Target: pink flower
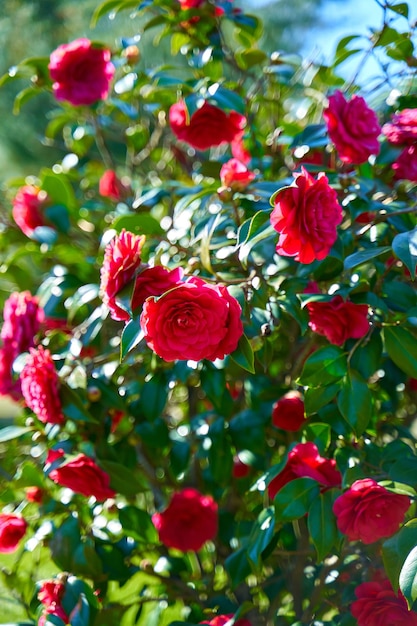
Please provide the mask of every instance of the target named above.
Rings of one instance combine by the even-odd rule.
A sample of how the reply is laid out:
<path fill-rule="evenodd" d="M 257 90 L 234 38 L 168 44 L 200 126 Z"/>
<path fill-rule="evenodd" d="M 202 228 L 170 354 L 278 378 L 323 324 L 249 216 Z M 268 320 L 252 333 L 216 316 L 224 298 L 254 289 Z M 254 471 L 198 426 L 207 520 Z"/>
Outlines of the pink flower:
<path fill-rule="evenodd" d="M 340 91 L 336 91 L 334 95 L 330 96 L 328 108 L 324 111 L 323 116 L 326 122 L 329 135 L 339 154 L 340 158 L 343 162 L 359 164 L 367 161 L 370 155 L 379 154 L 380 148 L 378 140 L 381 130 L 376 113 L 368 106 L 362 97 L 354 95 L 349 102 Z"/>
<path fill-rule="evenodd" d="M 45 226 L 45 220 L 43 214 L 43 210 L 49 201 L 47 193 L 34 185 L 27 185 L 20 188 L 17 192 L 13 202 L 13 208 L 12 212 L 13 218 L 18 226 L 27 237 L 31 237 L 37 227 Z"/>
<path fill-rule="evenodd" d="M 30 347 L 34 346 L 34 337 L 39 331 L 44 318 L 44 311 L 39 305 L 39 301 L 37 297 L 31 295 L 29 291 L 22 292 L 13 292 L 6 301 L 4 306 L 3 313 L 4 322 L 1 332 L 1 338 L 6 345 L 12 349 L 14 359 L 23 352 L 28 351 Z"/>
<path fill-rule="evenodd" d="M 351 608 L 351 612 L 353 616 L 357 621 L 358 626 L 417 626 L 417 613 L 411 610 L 409 610 L 405 599 L 400 590 L 396 595 L 388 579 L 380 581 L 366 582 L 356 587 L 355 592 L 357 600 L 352 603 Z"/>
<path fill-rule="evenodd" d="M 390 123 L 387 123 L 383 126 L 382 131 L 387 138 L 389 142 L 395 145 L 412 145 L 417 143 L 417 108 L 413 109 L 405 109 L 393 115 Z"/>
<path fill-rule="evenodd" d="M 175 548 L 184 552 L 189 551 L 198 551 L 208 541 L 214 539 L 217 533 L 218 525 L 218 506 L 211 497 L 203 494 L 193 488 L 187 488 L 174 494 L 167 508 L 162 513 L 155 513 L 152 517 L 153 523 L 159 534 L 160 541 L 168 547 Z"/>
<path fill-rule="evenodd" d="M 107 97 L 115 70 L 110 60 L 111 56 L 110 50 L 94 46 L 88 38 L 79 38 L 68 44 L 62 44 L 51 54 L 48 66 L 51 78 L 54 81 L 52 87 L 55 97 L 59 100 L 67 101 L 74 106 L 83 105 L 90 105 L 99 100 L 103 100 Z"/>
<path fill-rule="evenodd" d="M 48 615 L 53 615 L 61 619 L 66 625 L 69 621 L 69 618 L 64 610 L 62 606 L 62 602 L 65 591 L 65 586 L 63 583 L 53 580 L 48 581 L 44 581 L 38 593 L 38 599 L 45 607 L 45 608 L 38 622 L 39 626 L 44 626 Z"/>
<path fill-rule="evenodd" d="M 50 352 L 39 345 L 38 349 L 31 348 L 25 365 L 20 375 L 22 394 L 28 407 L 33 411 L 41 422 L 45 423 L 62 425 L 65 420 L 62 410 L 59 394 L 59 379 Z"/>
<path fill-rule="evenodd" d="M 113 238 L 111 242 L 106 246 L 103 264 L 101 270 L 101 282 L 100 287 L 104 304 L 110 309 L 111 316 L 114 320 L 123 321 L 130 319 L 129 314 L 117 304 L 116 299 L 117 294 L 133 279 L 141 263 L 141 250 L 145 240 L 145 236 L 137 236 L 123 229 L 120 234 Z"/>
<path fill-rule="evenodd" d="M 297 478 L 306 477 L 312 478 L 325 488 L 336 487 L 341 485 L 342 476 L 337 469 L 335 460 L 325 458 L 320 456 L 317 446 L 311 442 L 297 444 L 289 453 L 287 462 L 285 466 L 277 476 L 272 479 L 268 486 L 268 492 L 271 499 L 275 497 L 279 490 L 291 481 Z"/>
<path fill-rule="evenodd" d="M 0 348 L 0 396 L 10 395 L 15 400 L 21 399 L 21 393 L 20 382 L 19 380 L 15 381 L 12 375 L 12 368 L 14 357 L 9 345 L 7 345 Z"/>
<path fill-rule="evenodd" d="M 204 621 L 198 624 L 207 624 L 210 626 L 224 626 L 228 622 L 235 616 L 232 614 L 226 614 L 224 615 L 220 615 L 216 616 L 209 621 Z M 242 618 L 234 622 L 235 626 L 251 626 L 251 622 L 246 619 Z"/>
<path fill-rule="evenodd" d="M 180 285 L 183 274 L 182 268 L 178 268 L 169 270 L 161 266 L 154 267 L 145 269 L 138 274 L 135 281 L 135 285 L 132 298 L 132 310 L 134 311 L 140 308 L 148 297 L 155 296 L 160 296 L 167 291 Z"/>
<path fill-rule="evenodd" d="M 413 182 L 417 182 L 417 142 L 415 145 L 409 146 L 404 149 L 392 166 L 394 173 L 394 179 L 405 179 Z"/>
<path fill-rule="evenodd" d="M 212 361 L 222 358 L 236 349 L 243 330 L 240 305 L 235 298 L 231 296 L 224 285 L 212 285 L 194 276 L 180 286 L 165 293 L 159 299 L 150 298 L 145 301 L 140 319 L 140 323 L 149 347 L 166 361 L 183 360 L 197 360 L 207 359 Z"/>
<path fill-rule="evenodd" d="M 69 488 L 73 491 L 81 494 L 87 497 L 94 496 L 98 501 L 102 501 L 108 498 L 113 498 L 117 493 L 110 488 L 110 476 L 104 471 L 90 458 L 83 454 L 80 454 L 49 473 L 49 478 L 59 485 Z"/>
<path fill-rule="evenodd" d="M 222 185 L 231 189 L 234 191 L 242 191 L 255 179 L 255 174 L 249 170 L 247 168 L 244 164 L 237 159 L 233 158 L 226 162 L 222 167 L 220 171 L 220 177 Z"/>
<path fill-rule="evenodd" d="M 281 255 L 294 257 L 297 262 L 308 264 L 316 260 L 322 260 L 327 257 L 337 238 L 337 226 L 342 220 L 342 210 L 337 200 L 336 191 L 329 186 L 327 177 L 323 173 L 319 173 L 316 180 L 302 167 L 301 173 L 295 174 L 295 180 L 289 187 L 285 187 L 277 192 L 274 197 L 274 208 L 270 217 L 273 228 L 280 233 L 276 251 Z"/>
<path fill-rule="evenodd" d="M 119 201 L 125 197 L 128 190 L 117 176 L 117 174 L 112 170 L 106 170 L 101 177 L 99 181 L 99 192 L 102 197 L 108 198 L 116 202 Z"/>
<path fill-rule="evenodd" d="M 231 143 L 231 150 L 233 157 L 242 162 L 245 166 L 250 162 L 252 157 L 249 151 L 245 147 L 242 135 L 235 138 Z"/>
<path fill-rule="evenodd" d="M 272 422 L 275 427 L 289 431 L 297 432 L 301 428 L 305 420 L 304 402 L 300 393 L 296 391 L 290 391 L 281 398 L 273 405 L 272 416 Z"/>
<path fill-rule="evenodd" d="M 242 136 L 246 121 L 245 117 L 234 111 L 227 114 L 221 109 L 206 102 L 190 116 L 187 109 L 186 102 L 182 100 L 171 106 L 169 113 L 169 119 L 172 131 L 178 139 L 184 141 L 193 147 L 199 150 L 205 150 L 211 147 L 231 142 Z"/>
<path fill-rule="evenodd" d="M 328 302 L 311 302 L 306 305 L 310 317 L 309 326 L 315 332 L 326 337 L 331 344 L 342 346 L 348 338 L 358 339 L 366 335 L 369 330 L 370 326 L 368 319 L 368 305 L 364 304 L 356 304 L 349 301 L 345 302 L 342 297 L 338 295 Z"/>
<path fill-rule="evenodd" d="M 20 541 L 25 534 L 28 526 L 26 521 L 20 516 L 13 514 L 8 514 L 2 513 L 0 516 L 0 553 L 8 553 L 16 550 Z"/>
<path fill-rule="evenodd" d="M 333 511 L 337 519 L 337 525 L 340 531 L 351 541 L 359 540 L 366 544 L 371 544 L 382 538 L 389 537 L 395 533 L 404 519 L 405 514 L 409 509 L 411 502 L 408 496 L 396 494 L 391 492 L 371 478 L 356 480 L 349 489 L 335 500 L 333 507 Z"/>

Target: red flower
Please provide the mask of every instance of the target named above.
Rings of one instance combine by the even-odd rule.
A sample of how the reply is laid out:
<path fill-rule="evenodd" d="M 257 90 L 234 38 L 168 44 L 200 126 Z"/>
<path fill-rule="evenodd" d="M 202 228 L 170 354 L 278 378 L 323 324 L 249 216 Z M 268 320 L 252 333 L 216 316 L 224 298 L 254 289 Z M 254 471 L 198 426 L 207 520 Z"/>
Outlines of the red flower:
<path fill-rule="evenodd" d="M 5 303 L 3 311 L 4 322 L 1 332 L 1 336 L 4 346 L 13 353 L 13 359 L 23 352 L 28 351 L 30 347 L 34 347 L 34 337 L 39 331 L 44 318 L 44 311 L 39 305 L 38 297 L 30 295 L 29 291 L 12 293 Z"/>
<path fill-rule="evenodd" d="M 73 459 L 50 472 L 49 477 L 56 483 L 64 487 L 70 488 L 74 492 L 79 493 L 87 497 L 93 496 L 99 501 L 114 497 L 117 493 L 110 488 L 110 476 L 104 471 L 90 458 L 83 454 L 80 454 Z"/>
<path fill-rule="evenodd" d="M 26 498 L 28 502 L 38 503 L 38 504 L 42 503 L 44 494 L 44 490 L 42 488 L 35 486 L 31 486 L 33 487 L 28 487 L 26 490 Z"/>
<path fill-rule="evenodd" d="M 275 427 L 285 430 L 295 432 L 299 430 L 305 421 L 305 416 L 304 403 L 301 394 L 296 391 L 290 391 L 281 398 L 273 405 L 272 416 L 272 422 Z"/>
<path fill-rule="evenodd" d="M 22 394 L 28 407 L 33 411 L 41 422 L 53 424 L 63 424 L 65 420 L 62 410 L 59 394 L 59 379 L 51 355 L 49 351 L 40 346 L 37 350 L 32 348 L 31 349 L 25 365 L 20 375 Z"/>
<path fill-rule="evenodd" d="M 405 148 L 394 163 L 393 162 L 392 168 L 394 171 L 394 179 L 405 179 L 413 182 L 417 182 L 417 142 L 416 144 Z"/>
<path fill-rule="evenodd" d="M 316 181 L 303 167 L 301 173 L 295 174 L 295 181 L 289 186 L 278 191 L 274 198 L 274 208 L 271 214 L 271 222 L 274 229 L 280 233 L 276 251 L 281 255 L 294 257 L 296 261 L 307 264 L 327 257 L 337 237 L 337 226 L 342 220 L 342 210 L 337 200 L 336 191 L 329 186 L 327 177 L 323 173 L 319 173 Z"/>
<path fill-rule="evenodd" d="M 231 143 L 231 150 L 233 157 L 241 162 L 246 165 L 250 162 L 252 157 L 250 153 L 246 148 L 241 134 L 237 137 Z"/>
<path fill-rule="evenodd" d="M 66 625 L 69 621 L 69 618 L 63 608 L 61 603 L 65 592 L 65 587 L 63 583 L 52 580 L 50 581 L 44 581 L 38 593 L 38 599 L 45 607 L 44 611 L 41 616 L 38 623 L 39 626 L 44 626 L 48 615 L 53 615 L 61 619 Z"/>
<path fill-rule="evenodd" d="M 330 138 L 335 145 L 342 162 L 359 164 L 367 161 L 370 155 L 379 154 L 380 148 L 378 140 L 381 130 L 376 113 L 368 106 L 362 97 L 355 95 L 348 102 L 340 91 L 336 91 L 329 99 L 329 105 L 323 114 Z"/>
<path fill-rule="evenodd" d="M 149 298 L 144 304 L 140 320 L 148 346 L 166 361 L 183 360 L 221 359 L 235 350 L 243 331 L 240 306 L 236 299 L 231 296 L 224 285 L 211 285 L 194 276 L 182 285 L 163 294 L 159 299 Z"/>
<path fill-rule="evenodd" d="M 366 582 L 356 587 L 355 592 L 357 600 L 352 603 L 351 608 L 351 612 L 353 616 L 357 621 L 358 626 L 417 626 L 417 614 L 413 611 L 409 610 L 405 599 L 400 590 L 396 595 L 388 579 L 380 581 Z"/>
<path fill-rule="evenodd" d="M 337 469 L 335 460 L 325 458 L 320 456 L 317 446 L 311 442 L 298 444 L 288 453 L 288 459 L 285 466 L 277 476 L 272 479 L 268 486 L 268 493 L 272 500 L 278 492 L 283 487 L 289 482 L 297 478 L 304 477 L 308 477 L 313 479 L 320 483 L 324 488 L 337 487 L 341 485 L 342 476 Z"/>
<path fill-rule="evenodd" d="M 117 294 L 132 280 L 141 262 L 141 249 L 145 240 L 145 236 L 137 236 L 123 229 L 120 234 L 113 238 L 111 242 L 106 246 L 103 264 L 101 270 L 101 282 L 100 287 L 104 304 L 110 309 L 110 315 L 114 320 L 123 321 L 130 319 L 129 314 L 117 304 L 116 299 Z"/>
<path fill-rule="evenodd" d="M 50 55 L 50 62 L 48 66 L 51 78 L 54 81 L 52 87 L 55 97 L 59 100 L 67 101 L 74 106 L 83 105 L 90 105 L 99 100 L 103 100 L 107 97 L 115 70 L 110 60 L 111 56 L 110 50 L 97 47 L 96 48 L 88 38 L 79 38 L 68 44 L 61 45 Z"/>
<path fill-rule="evenodd" d="M 206 541 L 212 540 L 216 536 L 218 528 L 218 506 L 211 497 L 203 494 L 193 488 L 187 488 L 174 494 L 167 508 L 162 513 L 155 513 L 152 517 L 153 523 L 159 534 L 160 541 L 169 547 L 184 551 L 199 551 Z"/>
<path fill-rule="evenodd" d="M 25 534 L 28 526 L 26 521 L 20 516 L 13 514 L 8 514 L 2 513 L 0 516 L 0 553 L 8 553 L 16 550 L 20 541 Z"/>
<path fill-rule="evenodd" d="M 182 10 L 186 10 L 194 8 L 198 8 L 204 4 L 206 0 L 178 0 L 180 4 Z"/>
<path fill-rule="evenodd" d="M 193 147 L 199 150 L 205 150 L 211 147 L 231 142 L 242 136 L 244 127 L 246 124 L 246 118 L 233 110 L 228 115 L 221 109 L 206 102 L 190 116 L 189 115 L 185 101 L 182 100 L 171 106 L 169 113 L 169 119 L 172 131 L 178 139 L 184 141 Z"/>
<path fill-rule="evenodd" d="M 106 170 L 101 177 L 99 181 L 99 192 L 101 196 L 105 197 L 117 202 L 124 198 L 126 196 L 127 188 L 126 188 L 113 170 Z"/>
<path fill-rule="evenodd" d="M 12 375 L 12 367 L 14 359 L 15 358 L 8 346 L 3 346 L 0 350 L 0 395 L 4 396 L 8 395 L 15 400 L 21 399 L 21 389 L 19 380 L 15 381 Z"/>
<path fill-rule="evenodd" d="M 246 165 L 237 159 L 233 158 L 226 162 L 222 167 L 220 171 L 220 177 L 222 185 L 231 189 L 234 191 L 242 191 L 255 179 L 255 174 L 247 169 Z"/>
<path fill-rule="evenodd" d="M 326 337 L 330 343 L 341 346 L 350 338 L 358 339 L 367 334 L 370 324 L 367 317 L 368 313 L 368 305 L 364 304 L 357 304 L 350 302 L 345 302 L 341 296 L 335 296 L 330 302 L 311 302 L 306 305 L 310 316 L 309 326 L 315 332 Z"/>
<path fill-rule="evenodd" d="M 224 615 L 219 615 L 213 618 L 209 621 L 200 622 L 200 624 L 207 624 L 211 626 L 224 626 L 235 616 L 232 614 L 226 614 Z M 251 626 L 251 622 L 243 618 L 241 618 L 234 622 L 235 626 Z"/>
<path fill-rule="evenodd" d="M 47 193 L 34 185 L 27 185 L 20 188 L 17 192 L 13 202 L 13 208 L 12 212 L 13 218 L 18 226 L 26 236 L 31 237 L 37 227 L 45 226 L 45 222 L 42 211 L 49 201 Z"/>
<path fill-rule="evenodd" d="M 361 540 L 364 544 L 371 544 L 382 538 L 389 537 L 398 530 L 411 503 L 410 498 L 406 496 L 393 493 L 370 478 L 355 481 L 347 491 L 337 498 L 333 506 L 333 511 L 336 516 L 339 530 L 348 537 L 349 541 Z"/>
<path fill-rule="evenodd" d="M 156 266 L 151 268 L 147 268 L 140 272 L 136 277 L 134 290 L 132 298 L 132 310 L 134 311 L 140 308 L 148 297 L 154 296 L 156 297 L 161 295 L 167 291 L 179 285 L 183 276 L 183 272 L 182 268 L 177 268 L 171 271 L 161 266 Z"/>
<path fill-rule="evenodd" d="M 251 467 L 243 462 L 239 457 L 238 455 L 235 455 L 233 459 L 233 468 L 232 473 L 233 477 L 238 479 L 243 478 L 249 475 L 251 470 Z"/>
<path fill-rule="evenodd" d="M 389 142 L 395 145 L 412 145 L 417 143 L 417 109 L 403 109 L 403 110 L 393 115 L 391 122 L 384 125 L 382 130 Z"/>

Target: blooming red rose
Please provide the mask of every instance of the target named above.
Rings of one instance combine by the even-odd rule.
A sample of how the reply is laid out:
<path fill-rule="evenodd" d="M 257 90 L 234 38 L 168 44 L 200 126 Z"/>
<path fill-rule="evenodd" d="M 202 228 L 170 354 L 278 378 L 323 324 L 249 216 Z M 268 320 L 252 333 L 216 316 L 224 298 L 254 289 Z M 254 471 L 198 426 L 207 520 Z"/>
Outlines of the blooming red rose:
<path fill-rule="evenodd" d="M 169 119 L 172 131 L 178 139 L 184 141 L 193 147 L 199 150 L 205 150 L 211 147 L 231 142 L 242 136 L 244 128 L 246 124 L 246 118 L 233 110 L 228 114 L 221 109 L 206 102 L 190 116 L 187 109 L 186 102 L 182 100 L 171 106 L 169 113 Z"/>
<path fill-rule="evenodd" d="M 53 83 L 52 87 L 54 95 L 58 100 L 67 101 L 74 106 L 83 105 L 90 105 L 107 97 L 115 70 L 114 66 L 111 62 L 111 55 L 110 50 L 94 46 L 88 38 L 79 38 L 68 44 L 61 44 L 51 55 L 48 67 Z"/>
<path fill-rule="evenodd" d="M 348 101 L 340 91 L 336 91 L 329 99 L 328 107 L 323 114 L 327 127 L 329 136 L 338 151 L 340 158 L 343 162 L 359 164 L 367 161 L 370 155 L 375 155 L 379 153 L 380 148 L 378 140 L 381 130 L 376 113 L 368 106 L 362 97 L 355 95 Z"/>
<path fill-rule="evenodd" d="M 125 197 L 127 193 L 127 188 L 118 177 L 116 173 L 112 170 L 106 170 L 101 177 L 99 181 L 99 192 L 101 196 L 108 198 L 114 201 L 119 201 Z"/>
<path fill-rule="evenodd" d="M 380 581 L 366 582 L 361 584 L 355 589 L 355 593 L 357 600 L 353 602 L 350 608 L 352 615 L 357 621 L 358 626 L 417 626 L 417 613 L 408 609 L 406 601 L 400 590 L 396 595 L 388 579 Z"/>
<path fill-rule="evenodd" d="M 153 523 L 159 534 L 160 541 L 169 547 L 184 551 L 198 551 L 208 541 L 215 538 L 218 528 L 218 508 L 212 497 L 203 494 L 193 488 L 186 488 L 174 494 L 167 508 L 162 513 L 155 513 L 152 517 Z"/>
<path fill-rule="evenodd" d="M 200 622 L 200 624 L 207 624 L 211 626 L 224 626 L 235 616 L 232 614 L 226 614 L 224 615 L 219 615 L 213 618 L 209 621 Z M 242 618 L 234 622 L 235 626 L 251 626 L 251 622 L 246 619 Z"/>
<path fill-rule="evenodd" d="M 31 348 L 30 352 L 20 376 L 22 394 L 28 407 L 35 413 L 39 420 L 44 423 L 57 424 L 63 424 L 65 420 L 62 410 L 61 403 L 59 396 L 59 379 L 50 352 L 39 345 L 38 349 Z"/>
<path fill-rule="evenodd" d="M 304 402 L 300 393 L 296 391 L 290 391 L 281 398 L 273 405 L 272 414 L 272 422 L 275 427 L 289 431 L 299 431 L 305 420 L 305 415 Z"/>
<path fill-rule="evenodd" d="M 368 319 L 368 304 L 357 304 L 347 301 L 346 303 L 341 296 L 335 296 L 330 302 L 309 302 L 306 306 L 310 317 L 309 326 L 313 331 L 326 337 L 330 343 L 341 346 L 350 338 L 358 339 L 367 334 L 370 326 Z"/>
<path fill-rule="evenodd" d="M 413 109 L 405 109 L 393 115 L 391 121 L 383 126 L 382 131 L 387 138 L 389 142 L 395 145 L 412 145 L 417 143 L 417 108 Z"/>
<path fill-rule="evenodd" d="M 45 220 L 43 214 L 43 210 L 49 201 L 47 193 L 36 186 L 32 185 L 27 185 L 20 188 L 14 197 L 12 215 L 16 223 L 26 236 L 31 237 L 37 228 L 45 225 Z"/>
<path fill-rule="evenodd" d="M 37 486 L 32 486 L 27 488 L 26 489 L 26 498 L 28 502 L 38 503 L 38 504 L 42 503 L 44 495 L 44 490 L 41 488 Z"/>
<path fill-rule="evenodd" d="M 280 255 L 294 257 L 296 261 L 307 264 L 316 260 L 322 260 L 327 257 L 337 238 L 337 226 L 342 220 L 342 210 L 337 200 L 336 191 L 329 186 L 327 177 L 323 173 L 319 173 L 317 179 L 312 176 L 302 167 L 301 173 L 295 174 L 295 180 L 291 185 L 278 191 L 274 198 L 274 208 L 271 214 L 271 222 L 273 227 L 280 235 L 277 246 L 277 251 Z"/>
<path fill-rule="evenodd" d="M 392 168 L 394 171 L 394 179 L 405 179 L 413 182 L 417 182 L 417 142 L 416 144 L 405 148 L 393 164 Z"/>
<path fill-rule="evenodd" d="M 356 480 L 349 489 L 335 500 L 333 507 L 333 511 L 336 516 L 338 529 L 351 541 L 360 540 L 366 544 L 371 544 L 382 538 L 389 537 L 398 530 L 411 503 L 409 496 L 397 494 L 391 492 L 371 478 Z"/>
<path fill-rule="evenodd" d="M 183 276 L 183 272 L 182 268 L 177 268 L 173 270 L 169 270 L 161 266 L 156 266 L 151 268 L 146 268 L 137 275 L 135 282 L 134 290 L 132 298 L 132 310 L 134 311 L 142 306 L 147 298 L 153 296 L 159 296 L 171 289 L 179 285 Z"/>
<path fill-rule="evenodd" d="M 28 526 L 26 521 L 20 516 L 13 514 L 8 514 L 2 513 L 0 516 L 0 553 L 8 553 L 16 550 L 20 541 L 25 534 Z"/>
<path fill-rule="evenodd" d="M 132 280 L 141 262 L 141 250 L 146 236 L 137 236 L 130 232 L 123 229 L 120 234 L 114 237 L 110 243 L 106 246 L 103 264 L 101 270 L 101 282 L 100 287 L 104 304 L 110 309 L 110 315 L 114 320 L 123 321 L 130 319 L 129 314 L 117 304 L 116 299 L 117 294 Z"/>
<path fill-rule="evenodd" d="M 220 177 L 222 185 L 231 189 L 234 191 L 242 191 L 255 179 L 255 174 L 247 169 L 246 165 L 237 159 L 233 158 L 226 162 L 222 167 L 220 171 Z"/>
<path fill-rule="evenodd" d="M 49 581 L 44 581 L 38 593 L 38 598 L 45 608 L 38 622 L 38 626 L 44 626 L 48 615 L 53 615 L 61 619 L 66 625 L 69 621 L 69 618 L 64 610 L 62 606 L 62 600 L 65 593 L 65 586 L 63 583 L 53 580 Z"/>
<path fill-rule="evenodd" d="M 341 485 L 342 477 L 336 466 L 335 460 L 326 458 L 320 456 L 317 446 L 311 442 L 297 444 L 289 453 L 287 462 L 285 466 L 277 476 L 272 479 L 268 486 L 268 492 L 271 499 L 275 497 L 279 490 L 289 482 L 297 478 L 308 477 L 313 479 L 320 483 L 324 488 L 337 487 Z"/>
<path fill-rule="evenodd" d="M 110 488 L 110 476 L 104 471 L 90 458 L 83 454 L 79 455 L 49 473 L 49 477 L 56 483 L 64 487 L 70 488 L 74 492 L 79 493 L 87 497 L 93 496 L 99 501 L 114 497 L 117 493 Z"/>
<path fill-rule="evenodd" d="M 23 352 L 28 351 L 30 347 L 34 347 L 34 337 L 39 332 L 41 324 L 44 320 L 44 311 L 39 305 L 39 301 L 37 297 L 31 295 L 29 291 L 15 292 L 11 294 L 4 304 L 3 315 L 4 320 L 0 336 L 5 346 L 7 343 L 8 349 L 12 350 L 14 358 Z"/>
<path fill-rule="evenodd" d="M 235 350 L 243 331 L 240 306 L 236 299 L 230 295 L 225 286 L 208 284 L 198 277 L 192 277 L 180 286 L 165 293 L 159 298 L 150 298 L 145 301 L 140 319 L 140 323 L 149 347 L 166 361 L 183 360 L 191 359 L 197 361 L 204 359 L 212 360 L 221 359 Z"/>

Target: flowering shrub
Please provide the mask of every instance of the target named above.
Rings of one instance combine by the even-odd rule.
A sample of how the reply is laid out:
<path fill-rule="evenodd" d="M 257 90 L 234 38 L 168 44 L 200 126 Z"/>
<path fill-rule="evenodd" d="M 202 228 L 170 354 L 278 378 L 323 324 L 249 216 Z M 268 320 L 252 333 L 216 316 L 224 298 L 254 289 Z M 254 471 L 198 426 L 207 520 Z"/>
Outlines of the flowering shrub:
<path fill-rule="evenodd" d="M 381 28 L 374 27 L 368 39 L 343 39 L 328 66 L 279 51 L 269 55 L 261 48 L 262 23 L 230 0 L 111 0 L 96 8 L 93 23 L 124 11 L 136 35 L 106 46 L 83 37 L 61 45 L 47 58 L 26 59 L 0 80 L 3 87 L 16 78 L 31 83 L 17 102 L 43 92 L 47 116 L 46 138 L 62 150 L 62 158 L 5 187 L 0 232 L 1 302 L 0 393 L 13 399 L 17 417 L 0 429 L 2 488 L 0 492 L 0 598 L 9 598 L 1 613 L 8 623 L 72 626 L 224 625 L 261 626 L 414 624 L 417 529 L 416 384 L 417 377 L 416 216 L 416 79 L 415 26 L 408 24 L 408 3 L 383 3 Z M 172 59 L 161 67 L 144 60 L 143 32 L 170 42 Z M 369 56 L 377 56 L 382 74 L 358 85 L 358 73 Z M 345 81 L 338 68 L 346 58 L 356 59 L 358 70 Z"/>

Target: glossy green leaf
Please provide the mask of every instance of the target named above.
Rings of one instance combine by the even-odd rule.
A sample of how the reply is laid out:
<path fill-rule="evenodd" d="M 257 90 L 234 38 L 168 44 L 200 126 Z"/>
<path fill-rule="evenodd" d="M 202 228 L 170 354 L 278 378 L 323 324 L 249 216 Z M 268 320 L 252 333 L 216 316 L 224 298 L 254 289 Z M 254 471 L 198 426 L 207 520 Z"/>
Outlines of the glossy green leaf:
<path fill-rule="evenodd" d="M 338 397 L 338 408 L 345 419 L 355 432 L 358 437 L 366 430 L 372 416 L 372 395 L 366 382 L 355 372 L 351 371 L 344 382 Z"/>
<path fill-rule="evenodd" d="M 361 250 L 350 255 L 345 258 L 344 263 L 344 269 L 347 270 L 353 269 L 353 268 L 365 263 L 381 255 L 391 251 L 390 247 L 386 246 L 382 246 L 364 250 Z"/>
<path fill-rule="evenodd" d="M 319 387 L 329 385 L 342 378 L 347 373 L 347 363 L 346 354 L 339 348 L 335 346 L 328 346 L 315 351 L 306 361 L 303 369 L 298 381 L 298 384 L 309 387 Z"/>
<path fill-rule="evenodd" d="M 331 402 L 336 395 L 340 388 L 340 383 L 335 383 L 330 385 L 321 387 L 311 387 L 306 390 L 304 398 L 304 402 L 306 414 L 310 415 L 317 412 L 321 408 Z"/>
<path fill-rule="evenodd" d="M 110 475 L 110 484 L 111 488 L 129 498 L 133 497 L 137 494 L 142 492 L 148 489 L 148 485 L 144 478 L 140 477 L 140 470 L 136 471 L 132 471 L 132 469 L 114 461 L 100 460 L 100 466 Z"/>
<path fill-rule="evenodd" d="M 276 522 L 284 522 L 293 520 L 304 516 L 308 511 L 311 505 L 320 493 L 319 483 L 311 478 L 304 477 L 293 480 L 286 484 L 276 495 L 274 499 L 274 503 L 276 514 Z"/>
<path fill-rule="evenodd" d="M 249 538 L 247 547 L 249 559 L 255 564 L 259 566 L 261 563 L 262 552 L 266 549 L 272 540 L 275 530 L 275 508 L 271 506 L 262 510 L 252 528 L 251 534 Z"/>
<path fill-rule="evenodd" d="M 398 326 L 386 326 L 383 330 L 385 342 L 385 346 L 389 356 L 396 365 L 409 376 L 413 378 L 417 378 L 417 337 L 407 330 Z"/>
<path fill-rule="evenodd" d="M 417 546 L 414 546 L 406 558 L 400 572 L 399 579 L 399 587 L 405 598 L 410 609 L 417 598 Z"/>
<path fill-rule="evenodd" d="M 395 236 L 392 243 L 392 249 L 396 256 L 403 262 L 410 272 L 413 279 L 416 275 L 417 259 L 417 225 L 412 231 L 401 233 Z"/>
<path fill-rule="evenodd" d="M 249 559 L 246 546 L 243 546 L 228 556 L 225 561 L 225 568 L 231 580 L 233 587 L 237 587 L 251 572 L 252 570 Z"/>
<path fill-rule="evenodd" d="M 21 437 L 26 434 L 33 431 L 35 428 L 31 427 L 8 426 L 0 429 L 0 443 L 12 440 L 13 439 Z"/>
<path fill-rule="evenodd" d="M 95 423 L 97 421 L 91 414 L 81 400 L 79 395 L 68 386 L 68 385 L 61 383 L 59 393 L 63 411 L 66 418 L 76 421 L 89 422 Z"/>
<path fill-rule="evenodd" d="M 339 532 L 337 527 L 335 515 L 333 513 L 333 504 L 336 496 L 332 490 L 327 490 L 312 502 L 308 514 L 308 529 L 312 540 L 317 552 L 317 562 L 321 562 L 329 554 L 332 549 L 337 547 L 340 540 Z"/>
<path fill-rule="evenodd" d="M 120 360 L 122 361 L 130 351 L 137 347 L 140 342 L 144 337 L 144 334 L 141 328 L 138 317 L 127 322 L 122 332 L 120 347 Z"/>
<path fill-rule="evenodd" d="M 119 234 L 123 228 L 138 235 L 162 235 L 164 232 L 158 220 L 148 213 L 139 213 L 134 215 L 124 215 L 118 218 L 113 222 L 112 226 Z"/>
<path fill-rule="evenodd" d="M 240 338 L 237 349 L 230 355 L 231 359 L 238 365 L 245 370 L 253 374 L 255 373 L 254 364 L 254 354 L 250 342 L 244 334 Z"/>
<path fill-rule="evenodd" d="M 382 552 L 384 567 L 387 574 L 395 591 L 399 589 L 399 580 L 400 574 L 406 559 L 411 551 L 417 545 L 417 519 L 412 519 L 403 526 L 398 532 L 383 543 Z"/>
<path fill-rule="evenodd" d="M 158 541 L 158 534 L 153 524 L 150 516 L 147 512 L 136 507 L 129 505 L 119 510 L 119 519 L 122 526 L 127 535 L 132 537 L 140 542 L 154 543 Z"/>

